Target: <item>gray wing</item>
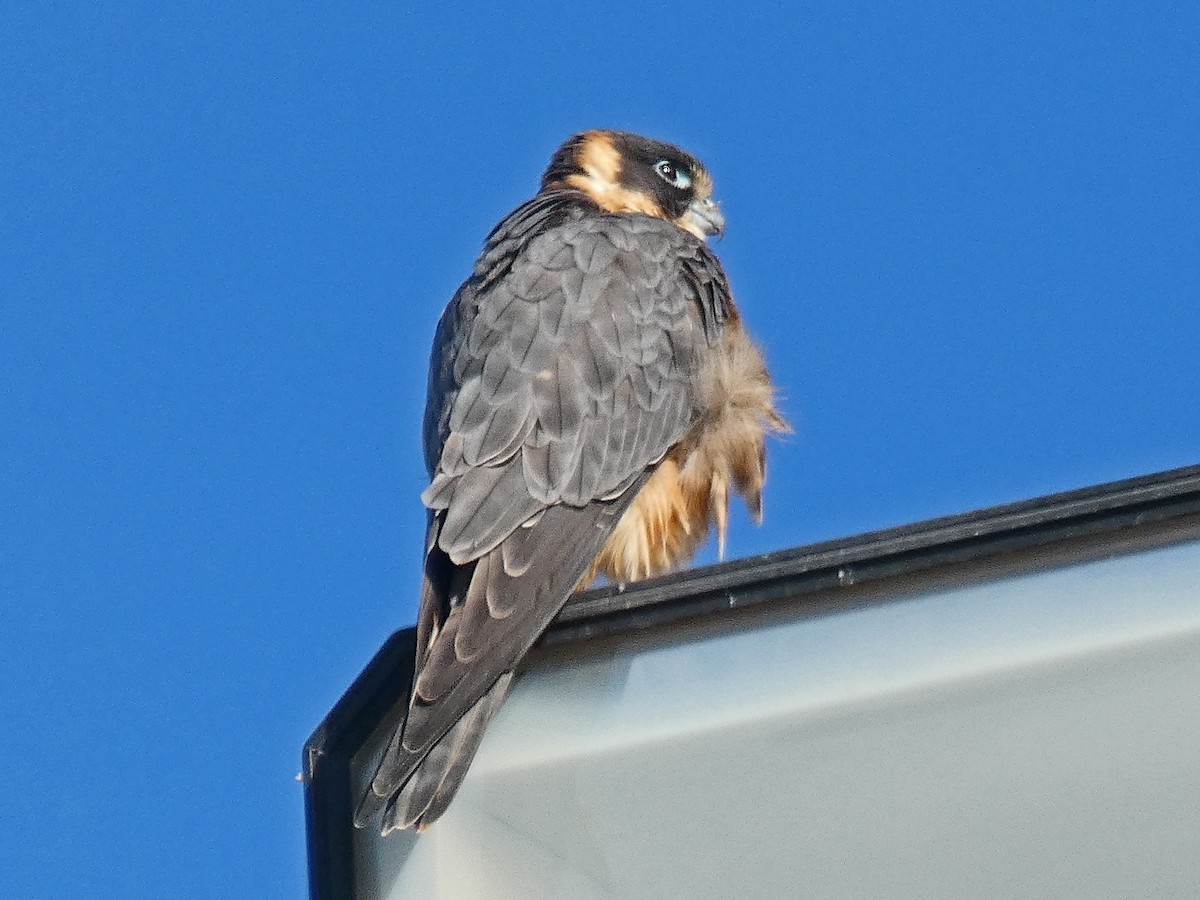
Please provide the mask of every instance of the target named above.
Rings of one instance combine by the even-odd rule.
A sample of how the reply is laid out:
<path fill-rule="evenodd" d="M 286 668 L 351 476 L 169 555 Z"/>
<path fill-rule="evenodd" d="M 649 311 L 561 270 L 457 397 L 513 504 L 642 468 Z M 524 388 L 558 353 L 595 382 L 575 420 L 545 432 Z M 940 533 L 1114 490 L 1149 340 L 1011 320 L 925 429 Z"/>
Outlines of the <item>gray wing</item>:
<path fill-rule="evenodd" d="M 592 216 L 545 228 L 508 253 L 492 245 L 481 260 L 494 259 L 454 297 L 439 326 L 432 363 L 426 423 L 426 456 L 434 477 L 422 498 L 431 512 L 425 583 L 419 617 L 417 668 L 408 719 L 392 741 L 358 813 L 360 823 L 390 801 L 385 828 L 432 822 L 452 796 L 488 721 L 507 691 L 509 673 L 561 608 L 651 470 L 696 421 L 698 366 L 728 309 L 728 289 L 718 263 L 701 243 L 671 224 L 647 217 Z"/>
<path fill-rule="evenodd" d="M 679 257 L 699 243 L 673 226 L 651 217 L 591 217 L 549 231 L 532 240 L 504 277 L 478 296 L 460 296 L 461 324 L 447 329 L 435 367 L 449 363 L 447 389 L 431 392 L 428 446 L 439 449 L 432 482 L 422 498 L 430 509 L 446 511 L 438 543 L 458 564 L 480 557 L 540 509 L 562 502 L 581 507 L 594 499 L 615 496 L 683 434 L 695 415 L 692 378 L 704 339 L 695 287 Z"/>

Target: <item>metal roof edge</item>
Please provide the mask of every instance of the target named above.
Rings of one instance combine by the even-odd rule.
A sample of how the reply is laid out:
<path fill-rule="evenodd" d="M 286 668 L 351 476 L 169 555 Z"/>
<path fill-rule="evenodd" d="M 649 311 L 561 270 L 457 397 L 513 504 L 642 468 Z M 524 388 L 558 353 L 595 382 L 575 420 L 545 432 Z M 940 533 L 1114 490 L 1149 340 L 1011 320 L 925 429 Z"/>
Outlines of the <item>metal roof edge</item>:
<path fill-rule="evenodd" d="M 1200 515 L 1200 464 L 1089 487 L 690 570 L 630 585 L 611 585 L 572 596 L 542 641 L 559 644 L 610 636 L 630 629 L 659 628 L 676 622 L 843 586 L 862 584 L 1083 538 L 1126 533 Z M 415 627 L 393 632 L 306 742 L 303 751 L 310 890 L 312 900 L 340 900 L 354 896 L 350 759 L 388 712 L 408 693 L 414 660 Z"/>
<path fill-rule="evenodd" d="M 624 627 L 660 626 L 674 619 L 736 608 L 840 585 L 849 585 L 926 570 L 939 565 L 969 561 L 1086 536 L 1097 536 L 1200 512 L 1200 464 L 851 536 L 685 571 L 628 585 L 610 585 L 572 596 L 546 634 L 546 642 L 555 644 L 618 632 Z"/>
<path fill-rule="evenodd" d="M 395 631 L 376 653 L 304 744 L 302 756 L 308 860 L 309 889 L 312 900 L 346 900 L 353 897 L 354 881 L 353 823 L 354 803 L 350 767 L 353 756 L 400 697 L 408 697 L 415 660 L 415 626 Z"/>

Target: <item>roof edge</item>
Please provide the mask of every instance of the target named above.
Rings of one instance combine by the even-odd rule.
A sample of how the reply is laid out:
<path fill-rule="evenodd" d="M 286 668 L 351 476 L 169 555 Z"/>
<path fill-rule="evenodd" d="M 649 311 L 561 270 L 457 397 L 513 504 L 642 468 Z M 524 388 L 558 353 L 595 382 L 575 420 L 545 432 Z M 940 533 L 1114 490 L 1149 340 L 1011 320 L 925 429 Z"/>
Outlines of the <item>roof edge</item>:
<path fill-rule="evenodd" d="M 1105 536 L 1150 537 L 1175 524 L 1200 527 L 1200 464 L 887 529 L 689 570 L 629 586 L 613 585 L 572 596 L 543 638 L 542 645 L 560 645 L 640 630 L 818 593 L 1026 551 Z M 354 896 L 352 758 L 374 730 L 408 695 L 414 661 L 415 627 L 393 633 L 305 743 L 303 753 L 310 893 L 313 900 L 341 900 Z"/>
<path fill-rule="evenodd" d="M 611 585 L 573 595 L 549 629 L 544 642 L 557 644 L 617 632 L 637 621 L 636 627 L 660 626 L 676 619 L 764 602 L 787 595 L 923 571 L 935 566 L 978 559 L 1075 538 L 1107 534 L 1200 512 L 1200 464 L 861 534 L 684 571 L 628 585 Z M 647 617 L 646 611 L 659 607 L 659 614 Z"/>

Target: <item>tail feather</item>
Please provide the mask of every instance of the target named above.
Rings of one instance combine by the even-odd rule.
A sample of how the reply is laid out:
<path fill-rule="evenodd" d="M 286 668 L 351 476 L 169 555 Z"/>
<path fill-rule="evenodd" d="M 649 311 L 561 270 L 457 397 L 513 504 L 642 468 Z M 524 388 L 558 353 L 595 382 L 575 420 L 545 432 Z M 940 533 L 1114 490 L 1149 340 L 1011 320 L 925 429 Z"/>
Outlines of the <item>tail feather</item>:
<path fill-rule="evenodd" d="M 415 827 L 420 831 L 437 820 L 449 805 L 463 781 L 489 723 L 501 706 L 510 689 L 513 673 L 507 671 L 459 722 L 434 746 L 384 812 L 382 833 L 386 835 L 394 830 Z"/>
<path fill-rule="evenodd" d="M 418 624 L 417 670 L 406 719 L 395 731 L 355 814 L 355 824 L 361 828 L 385 810 L 384 831 L 430 825 L 447 806 L 476 751 L 485 728 L 508 692 L 512 671 L 577 586 L 608 535 L 648 476 L 645 472 L 621 496 L 576 507 L 558 505 L 547 508 L 528 528 L 520 528 L 484 558 L 455 566 L 436 545 L 427 555 L 426 578 Z M 505 570 L 504 560 L 507 555 L 518 575 Z"/>

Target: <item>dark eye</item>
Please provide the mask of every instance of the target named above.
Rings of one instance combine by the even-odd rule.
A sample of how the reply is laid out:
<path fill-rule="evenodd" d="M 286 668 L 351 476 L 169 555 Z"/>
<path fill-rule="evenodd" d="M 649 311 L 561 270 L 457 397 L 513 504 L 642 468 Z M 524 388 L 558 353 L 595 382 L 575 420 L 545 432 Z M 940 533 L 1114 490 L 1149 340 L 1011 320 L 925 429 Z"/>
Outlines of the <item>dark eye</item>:
<path fill-rule="evenodd" d="M 655 170 L 660 177 L 673 186 L 680 189 L 688 189 L 693 181 L 687 169 L 669 160 L 660 160 L 655 166 Z"/>

